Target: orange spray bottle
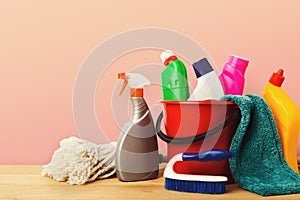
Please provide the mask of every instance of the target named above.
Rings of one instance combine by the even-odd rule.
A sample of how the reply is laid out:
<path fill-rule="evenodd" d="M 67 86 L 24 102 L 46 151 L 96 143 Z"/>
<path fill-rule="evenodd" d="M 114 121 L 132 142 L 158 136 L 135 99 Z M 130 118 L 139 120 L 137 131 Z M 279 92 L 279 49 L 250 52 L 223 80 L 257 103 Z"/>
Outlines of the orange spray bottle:
<path fill-rule="evenodd" d="M 267 83 L 263 92 L 264 99 L 265 99 L 271 110 L 275 119 L 281 142 L 284 156 L 289 166 L 296 172 L 298 172 L 297 157 L 297 149 L 298 135 L 300 127 L 300 111 L 298 107 L 288 95 L 281 87 L 282 84 L 285 78 L 283 75 L 284 71 L 280 68 L 277 73 L 273 73 L 268 83 Z"/>

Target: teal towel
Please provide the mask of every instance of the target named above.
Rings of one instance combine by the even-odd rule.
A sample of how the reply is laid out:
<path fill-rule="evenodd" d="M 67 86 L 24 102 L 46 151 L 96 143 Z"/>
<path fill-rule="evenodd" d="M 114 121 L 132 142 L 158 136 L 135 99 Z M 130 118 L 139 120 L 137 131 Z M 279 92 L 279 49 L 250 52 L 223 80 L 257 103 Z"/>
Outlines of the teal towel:
<path fill-rule="evenodd" d="M 234 178 L 241 187 L 245 189 L 263 196 L 277 195 L 297 193 L 300 193 L 300 175 L 293 171 L 287 164 L 283 156 L 279 137 L 275 122 L 271 111 L 266 103 L 261 97 L 253 95 L 241 96 L 235 96 L 230 95 L 222 97 L 222 100 L 229 100 L 234 102 L 239 105 L 242 117 L 232 141 L 230 149 L 235 155 L 230 159 L 230 167 Z"/>

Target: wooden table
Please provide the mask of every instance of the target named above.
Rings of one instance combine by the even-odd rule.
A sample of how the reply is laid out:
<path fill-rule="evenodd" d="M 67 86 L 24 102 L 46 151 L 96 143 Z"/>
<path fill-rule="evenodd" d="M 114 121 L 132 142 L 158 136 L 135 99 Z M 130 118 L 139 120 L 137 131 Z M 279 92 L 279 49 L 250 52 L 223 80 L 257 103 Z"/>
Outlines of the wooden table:
<path fill-rule="evenodd" d="M 104 180 L 100 180 L 84 185 L 77 185 L 71 186 L 64 182 L 57 182 L 47 177 L 40 176 L 41 166 L 0 166 L 0 200 L 15 199 L 35 199 L 39 200 L 48 199 L 62 200 L 66 199 L 75 200 L 82 200 L 87 199 L 91 200 L 95 199 L 99 200 L 108 199 L 128 199 L 132 200 L 137 199 L 148 200 L 165 199 L 180 200 L 187 199 L 191 200 L 195 199 L 199 200 L 212 199 L 226 199 L 235 200 L 244 199 L 246 200 L 269 199 L 300 200 L 300 194 L 266 197 L 262 197 L 253 193 L 248 192 L 240 188 L 236 184 L 228 185 L 227 188 L 227 193 L 220 195 L 210 195 L 179 192 L 166 190 L 163 185 L 164 179 L 160 173 L 160 178 L 154 180 L 137 182 L 121 182 L 116 178 L 112 178 Z"/>

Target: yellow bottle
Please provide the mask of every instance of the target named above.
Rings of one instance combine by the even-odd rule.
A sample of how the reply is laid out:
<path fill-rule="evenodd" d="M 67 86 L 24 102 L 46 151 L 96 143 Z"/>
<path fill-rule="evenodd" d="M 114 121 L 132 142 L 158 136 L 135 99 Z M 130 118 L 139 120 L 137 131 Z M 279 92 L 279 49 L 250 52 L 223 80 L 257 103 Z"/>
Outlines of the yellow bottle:
<path fill-rule="evenodd" d="M 263 92 L 264 99 L 265 99 L 271 110 L 275 119 L 281 142 L 282 146 L 283 154 L 288 164 L 294 171 L 298 173 L 297 156 L 297 151 L 298 135 L 300 127 L 300 111 L 296 104 L 292 100 L 281 87 L 282 84 L 285 78 L 283 75 L 284 70 L 279 69 L 277 73 L 273 73 Z"/>

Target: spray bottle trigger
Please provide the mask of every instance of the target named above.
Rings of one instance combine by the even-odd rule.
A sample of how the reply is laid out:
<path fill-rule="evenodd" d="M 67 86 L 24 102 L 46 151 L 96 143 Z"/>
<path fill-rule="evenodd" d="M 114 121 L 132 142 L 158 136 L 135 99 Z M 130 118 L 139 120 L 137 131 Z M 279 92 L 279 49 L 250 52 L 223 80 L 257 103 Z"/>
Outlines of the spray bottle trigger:
<path fill-rule="evenodd" d="M 119 93 L 119 96 L 121 96 L 125 89 L 128 83 L 128 79 L 124 79 L 124 82 L 121 89 Z"/>

